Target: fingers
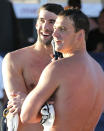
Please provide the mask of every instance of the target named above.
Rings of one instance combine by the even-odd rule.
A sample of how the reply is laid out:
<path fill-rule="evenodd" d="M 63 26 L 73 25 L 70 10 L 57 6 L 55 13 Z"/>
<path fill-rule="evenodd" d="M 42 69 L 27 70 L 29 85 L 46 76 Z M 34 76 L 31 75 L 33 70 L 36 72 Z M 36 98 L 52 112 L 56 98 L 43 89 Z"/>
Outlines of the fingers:
<path fill-rule="evenodd" d="M 13 108 L 13 109 L 8 110 L 14 115 L 20 112 L 17 110 L 19 109 L 15 108 L 17 109 Z"/>
<path fill-rule="evenodd" d="M 20 112 L 19 108 L 15 105 L 10 105 L 6 107 L 10 110 L 8 111 L 13 114 L 13 115 Z"/>
<path fill-rule="evenodd" d="M 13 107 L 14 106 L 10 104 L 6 106 L 8 107 L 7 108 L 9 109 Z"/>
<path fill-rule="evenodd" d="M 20 113 L 21 107 L 23 102 L 25 98 L 25 96 L 23 93 L 22 96 L 19 92 L 16 94 L 12 93 L 11 96 L 11 97 L 8 102 L 7 107 L 9 109 L 9 113 L 10 112 L 13 114 Z"/>
<path fill-rule="evenodd" d="M 20 112 L 21 106 L 18 101 L 12 100 L 8 101 L 7 109 L 8 108 L 10 113 L 15 114 Z"/>
<path fill-rule="evenodd" d="M 13 100 L 9 100 L 7 104 L 7 107 L 10 108 L 13 106 L 18 104 L 14 98 Z"/>
<path fill-rule="evenodd" d="M 11 93 L 10 96 L 12 98 L 17 96 L 17 94 L 15 93 Z"/>
<path fill-rule="evenodd" d="M 16 93 L 11 93 L 10 95 L 12 98 L 15 97 L 19 96 L 24 94 L 25 93 L 18 92 Z"/>
<path fill-rule="evenodd" d="M 13 106 L 10 108 L 9 107 L 9 112 L 12 113 L 16 110 L 15 109 Z"/>

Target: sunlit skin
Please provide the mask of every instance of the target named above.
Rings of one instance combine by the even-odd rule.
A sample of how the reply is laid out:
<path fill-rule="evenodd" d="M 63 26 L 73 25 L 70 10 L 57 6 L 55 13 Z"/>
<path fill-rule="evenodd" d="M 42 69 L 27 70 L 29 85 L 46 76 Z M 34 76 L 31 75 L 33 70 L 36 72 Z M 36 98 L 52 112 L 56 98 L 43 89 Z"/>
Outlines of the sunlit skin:
<path fill-rule="evenodd" d="M 55 23 L 54 28 L 53 36 L 55 41 L 55 47 L 57 51 L 61 51 L 63 53 L 64 57 L 63 59 L 50 63 L 44 70 L 41 75 L 39 81 L 37 85 L 33 90 L 26 98 L 23 104 L 20 117 L 21 117 L 21 121 L 24 123 L 26 122 L 35 123 L 37 122 L 38 114 L 42 105 L 50 98 L 55 91 L 55 98 L 54 102 L 55 114 L 55 121 L 53 126 L 50 131 L 94 131 L 94 127 L 95 128 L 98 121 L 103 110 L 104 93 L 104 73 L 102 69 L 98 63 L 87 53 L 86 48 L 85 35 L 85 31 L 82 29 L 77 32 L 75 32 L 75 27 L 74 29 L 73 21 L 71 20 L 67 17 L 58 16 Z"/>
<path fill-rule="evenodd" d="M 53 13 L 46 10 L 42 9 L 44 11 L 41 11 L 37 22 L 36 27 L 38 35 L 38 40 L 42 43 L 48 45 L 49 45 L 52 39 L 53 27 L 55 20 L 57 16 L 58 15 L 56 15 Z"/>
<path fill-rule="evenodd" d="M 84 36 L 83 30 L 80 30 L 80 32 L 75 32 L 75 29 L 73 27 L 73 22 L 67 17 L 63 20 L 62 16 L 60 17 L 58 17 L 54 25 L 54 31 L 53 35 L 55 43 L 55 49 L 58 51 L 63 52 L 63 56 L 65 54 L 66 56 L 67 52 L 70 56 L 71 55 L 76 51 L 77 51 L 81 48 L 83 47 L 84 49 L 86 48 L 85 44 L 83 45 L 81 46 L 80 44 L 82 43 L 77 44 L 78 40 L 80 40 L 80 38 L 83 33 Z M 85 43 L 85 41 L 83 42 Z"/>
<path fill-rule="evenodd" d="M 20 112 L 22 103 L 27 95 L 36 85 L 39 79 L 40 75 L 42 71 L 46 66 L 47 64 L 51 62 L 51 59 L 50 54 L 52 54 L 52 49 L 50 41 L 52 40 L 53 26 L 56 19 L 57 15 L 53 13 L 42 9 L 40 11 L 38 20 L 36 24 L 36 27 L 38 35 L 37 41 L 34 45 L 24 48 L 18 50 L 13 52 L 6 55 L 3 61 L 3 76 L 5 89 L 9 100 L 8 105 L 9 111 L 13 114 Z M 40 120 L 40 118 L 39 117 L 38 124 L 26 124 L 20 123 L 18 131 L 42 131 L 43 129 L 41 125 L 39 124 Z"/>

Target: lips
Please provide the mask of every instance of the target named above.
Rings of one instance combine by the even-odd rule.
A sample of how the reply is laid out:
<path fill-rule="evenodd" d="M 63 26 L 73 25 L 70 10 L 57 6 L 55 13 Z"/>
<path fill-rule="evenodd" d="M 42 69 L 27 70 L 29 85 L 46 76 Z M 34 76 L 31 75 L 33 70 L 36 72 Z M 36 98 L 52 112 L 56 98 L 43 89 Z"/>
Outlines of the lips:
<path fill-rule="evenodd" d="M 41 35 L 46 38 L 51 37 L 49 36 L 53 36 L 51 34 L 47 33 L 45 33 L 41 32 Z"/>
<path fill-rule="evenodd" d="M 62 41 L 58 40 L 54 42 L 56 42 L 56 44 L 60 45 L 58 44 L 62 44 Z"/>

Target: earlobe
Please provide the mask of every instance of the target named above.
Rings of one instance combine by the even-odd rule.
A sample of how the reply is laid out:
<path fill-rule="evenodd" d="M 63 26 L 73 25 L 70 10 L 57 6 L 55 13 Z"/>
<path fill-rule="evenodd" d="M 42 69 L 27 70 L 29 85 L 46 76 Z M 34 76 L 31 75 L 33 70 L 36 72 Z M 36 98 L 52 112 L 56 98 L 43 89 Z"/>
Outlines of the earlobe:
<path fill-rule="evenodd" d="M 81 29 L 78 33 L 78 40 L 81 40 L 84 34 L 84 31 L 82 30 Z"/>

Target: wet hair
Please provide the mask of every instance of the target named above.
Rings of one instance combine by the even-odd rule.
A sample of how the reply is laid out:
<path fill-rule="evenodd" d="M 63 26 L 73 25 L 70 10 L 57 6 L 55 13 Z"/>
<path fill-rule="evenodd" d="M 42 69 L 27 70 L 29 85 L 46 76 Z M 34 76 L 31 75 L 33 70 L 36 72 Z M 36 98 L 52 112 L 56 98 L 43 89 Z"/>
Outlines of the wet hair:
<path fill-rule="evenodd" d="M 45 5 L 41 6 L 38 12 L 38 16 L 39 14 L 42 9 L 55 13 L 57 15 L 62 11 L 65 9 L 59 4 L 51 3 L 46 3 L 48 4 L 43 4 Z"/>
<path fill-rule="evenodd" d="M 73 21 L 73 25 L 75 29 L 76 32 L 80 31 L 82 28 L 85 32 L 85 38 L 87 41 L 89 30 L 89 22 L 88 18 L 83 12 L 78 9 L 73 9 L 75 8 L 71 9 L 70 9 L 62 11 L 58 16 L 62 16 L 67 17 L 71 20 Z"/>

